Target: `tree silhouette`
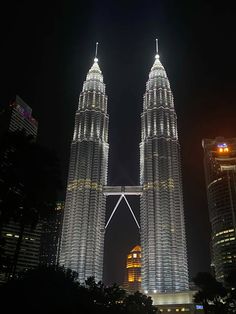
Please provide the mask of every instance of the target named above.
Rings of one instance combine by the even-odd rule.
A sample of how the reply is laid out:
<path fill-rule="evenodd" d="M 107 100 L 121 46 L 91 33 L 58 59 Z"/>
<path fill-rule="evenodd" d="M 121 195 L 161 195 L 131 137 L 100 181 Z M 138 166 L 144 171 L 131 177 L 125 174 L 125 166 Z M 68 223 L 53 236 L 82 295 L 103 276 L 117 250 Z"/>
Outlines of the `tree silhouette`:
<path fill-rule="evenodd" d="M 223 287 L 222 283 L 218 282 L 210 273 L 202 272 L 201 272 L 197 274 L 197 275 L 193 280 L 196 285 L 199 289 L 199 290 L 194 297 L 195 304 L 196 303 L 201 303 L 203 304 L 205 313 L 213 313 L 218 314 L 227 313 L 224 298 L 225 298 L 227 294 L 227 290 Z"/>
<path fill-rule="evenodd" d="M 8 313 L 24 312 L 26 314 L 30 313 L 59 314 L 132 314 L 148 314 L 155 313 L 156 309 L 152 305 L 152 299 L 138 292 L 133 295 L 126 295 L 125 291 L 115 284 L 111 287 L 107 287 L 101 282 L 96 283 L 93 277 L 88 278 L 85 284 L 80 284 L 77 280 L 77 274 L 60 266 L 41 266 L 39 268 L 22 273 L 19 277 L 10 281 L 0 288 L 0 293 L 1 297 L 0 310 L 7 308 Z"/>
<path fill-rule="evenodd" d="M 225 280 L 225 285 L 228 290 L 228 292 L 226 300 L 226 306 L 228 310 L 228 313 L 236 313 L 236 270 L 232 270 L 226 275 Z"/>
<path fill-rule="evenodd" d="M 151 297 L 149 297 L 139 292 L 134 292 L 136 293 L 127 296 L 124 300 L 124 307 L 126 312 L 132 314 L 151 314 L 156 313 L 157 309 L 154 308 L 152 304 L 152 300 Z"/>
<path fill-rule="evenodd" d="M 20 228 L 19 235 L 13 260 L 13 265 L 12 274 L 15 276 L 18 257 L 25 228 L 25 226 L 30 226 L 34 228 L 40 219 L 47 217 L 51 210 L 55 207 L 55 203 L 57 199 L 57 191 L 60 187 L 60 169 L 58 160 L 52 151 L 37 144 L 32 136 L 28 136 L 22 131 L 16 132 L 8 132 L 2 138 L 0 144 L 0 227 L 11 219 L 19 223 Z"/>

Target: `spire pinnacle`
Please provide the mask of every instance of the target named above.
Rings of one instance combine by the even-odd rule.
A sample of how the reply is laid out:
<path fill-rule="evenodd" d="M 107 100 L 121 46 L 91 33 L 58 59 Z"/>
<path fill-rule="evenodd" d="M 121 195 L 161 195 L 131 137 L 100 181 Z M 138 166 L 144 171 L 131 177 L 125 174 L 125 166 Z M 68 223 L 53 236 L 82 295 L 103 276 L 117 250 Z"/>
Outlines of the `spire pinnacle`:
<path fill-rule="evenodd" d="M 156 52 L 155 59 L 159 59 L 158 48 L 158 40 L 156 37 Z"/>
<path fill-rule="evenodd" d="M 97 54 L 98 52 L 98 42 L 96 42 L 95 55 L 94 62 L 98 62 Z"/>

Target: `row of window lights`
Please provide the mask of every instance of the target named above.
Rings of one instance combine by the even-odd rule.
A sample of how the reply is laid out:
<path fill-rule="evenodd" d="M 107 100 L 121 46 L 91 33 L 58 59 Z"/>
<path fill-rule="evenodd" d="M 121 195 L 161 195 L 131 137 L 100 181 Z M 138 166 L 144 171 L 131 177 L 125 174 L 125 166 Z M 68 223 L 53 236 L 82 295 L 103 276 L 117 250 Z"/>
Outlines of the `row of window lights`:
<path fill-rule="evenodd" d="M 181 308 L 176 308 L 175 310 L 176 312 L 180 312 L 191 311 L 187 308 L 183 308 L 179 309 Z M 175 309 L 171 309 L 163 310 L 165 309 L 160 309 L 160 312 L 164 312 L 165 311 L 170 312 L 174 310 Z"/>
<path fill-rule="evenodd" d="M 6 236 L 11 237 L 19 238 L 19 235 L 16 234 L 14 235 L 10 233 L 7 233 Z M 34 239 L 32 238 L 24 237 L 25 240 L 29 240 L 34 241 Z"/>
<path fill-rule="evenodd" d="M 216 237 L 220 235 L 232 232 L 234 232 L 234 229 L 229 229 L 227 230 L 226 230 L 219 232 L 215 234 Z"/>
<path fill-rule="evenodd" d="M 215 244 L 215 245 L 226 242 L 235 240 L 235 237 L 230 237 L 232 238 L 228 238 L 221 240 L 217 241 Z"/>
<path fill-rule="evenodd" d="M 132 257 L 135 258 L 141 257 L 141 254 L 134 253 L 129 255 L 128 254 L 128 259 L 131 259 Z"/>

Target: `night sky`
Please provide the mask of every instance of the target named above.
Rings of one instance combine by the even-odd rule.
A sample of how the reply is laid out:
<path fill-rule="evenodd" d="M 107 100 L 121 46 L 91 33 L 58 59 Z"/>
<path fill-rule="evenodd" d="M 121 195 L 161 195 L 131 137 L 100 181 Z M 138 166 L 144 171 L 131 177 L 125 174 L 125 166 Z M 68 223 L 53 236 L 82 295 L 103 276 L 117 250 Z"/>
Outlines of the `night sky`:
<path fill-rule="evenodd" d="M 179 139 L 181 144 L 185 214 L 190 278 L 200 271 L 209 271 L 210 266 L 209 247 L 210 230 L 209 226 L 203 166 L 203 153 L 200 140 L 217 136 L 236 137 L 235 75 L 236 71 L 235 22 L 235 12 L 232 1 L 216 4 L 216 1 L 173 1 L 169 0 L 157 1 L 111 1 L 75 1 L 71 0 L 51 1 L 8 1 L 0 8 L 0 32 L 1 36 L 0 65 L 1 82 L 0 95 L 0 106 L 5 106 L 16 93 L 32 107 L 34 115 L 39 122 L 39 142 L 55 150 L 61 162 L 63 184 L 66 185 L 69 157 L 70 143 L 73 133 L 74 117 L 82 84 L 94 58 L 95 42 L 99 42 L 99 64 L 103 72 L 108 100 L 110 153 L 109 158 L 109 185 L 139 185 L 139 175 L 140 113 L 142 109 L 142 100 L 149 71 L 154 61 L 155 49 L 155 38 L 159 37 L 159 52 L 161 61 L 167 72 L 175 99 L 175 106 L 178 118 Z M 107 230 L 105 242 L 104 278 L 105 283 L 122 282 L 124 277 L 125 258 L 130 249 L 139 242 L 139 234 L 126 205 L 122 205 Z M 138 216 L 139 200 L 133 197 L 130 200 Z M 116 199 L 110 198 L 108 202 L 108 214 L 113 209 Z M 60 196 L 64 199 L 64 190 Z"/>

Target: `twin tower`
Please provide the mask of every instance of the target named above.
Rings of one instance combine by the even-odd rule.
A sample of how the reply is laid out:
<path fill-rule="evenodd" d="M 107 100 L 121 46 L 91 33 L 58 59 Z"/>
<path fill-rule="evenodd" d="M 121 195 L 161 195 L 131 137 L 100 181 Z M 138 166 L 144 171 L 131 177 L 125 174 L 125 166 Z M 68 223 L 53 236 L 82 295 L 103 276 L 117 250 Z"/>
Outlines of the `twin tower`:
<path fill-rule="evenodd" d="M 177 130 L 177 119 L 174 107 L 173 97 L 166 71 L 161 63 L 157 52 L 154 63 L 149 74 L 143 101 L 143 111 L 141 115 L 140 172 L 140 229 L 142 253 L 142 290 L 147 293 L 154 293 L 175 292 L 188 290 L 188 273 L 185 228 L 180 157 L 180 149 Z M 60 264 L 77 272 L 79 280 L 82 284 L 89 276 L 94 276 L 97 281 L 102 280 L 106 205 L 106 197 L 109 147 L 108 140 L 108 129 L 107 98 L 103 76 L 98 63 L 98 59 L 96 57 L 93 64 L 88 73 L 79 98 L 78 109 L 76 113 L 73 140 L 72 139 L 66 200 L 59 260 Z"/>

